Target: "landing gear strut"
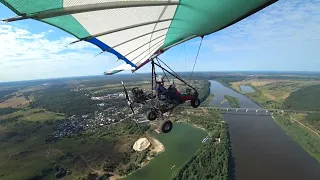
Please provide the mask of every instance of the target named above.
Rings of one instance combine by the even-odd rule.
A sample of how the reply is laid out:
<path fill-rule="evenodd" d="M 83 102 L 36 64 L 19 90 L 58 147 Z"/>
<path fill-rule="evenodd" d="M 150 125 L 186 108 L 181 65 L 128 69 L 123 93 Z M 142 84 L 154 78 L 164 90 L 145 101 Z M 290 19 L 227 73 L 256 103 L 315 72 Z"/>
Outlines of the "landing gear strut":
<path fill-rule="evenodd" d="M 157 116 L 157 111 L 152 109 L 148 112 L 147 117 L 147 119 L 151 121 L 157 120 L 156 119 L 158 115 Z"/>

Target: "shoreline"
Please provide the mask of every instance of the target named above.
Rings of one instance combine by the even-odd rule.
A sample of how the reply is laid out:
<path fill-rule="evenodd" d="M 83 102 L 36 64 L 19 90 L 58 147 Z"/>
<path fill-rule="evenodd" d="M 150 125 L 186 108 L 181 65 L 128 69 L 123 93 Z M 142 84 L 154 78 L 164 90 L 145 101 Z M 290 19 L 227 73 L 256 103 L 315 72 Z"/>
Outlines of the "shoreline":
<path fill-rule="evenodd" d="M 219 83 L 225 87 L 230 89 L 231 90 L 241 95 L 242 95 L 249 100 L 250 100 L 254 103 L 262 108 L 264 108 L 260 103 L 255 100 L 250 98 L 247 94 L 248 93 L 241 92 L 243 91 L 237 91 L 239 90 L 235 89 L 231 86 L 227 85 L 223 82 L 218 79 L 214 79 L 213 81 L 215 81 Z M 250 86 L 251 87 L 255 90 L 256 90 L 254 87 Z"/>
<path fill-rule="evenodd" d="M 151 145 L 151 146 L 147 149 L 151 151 L 148 154 L 148 156 L 145 161 L 140 164 L 141 165 L 138 169 L 134 171 L 129 173 L 129 174 L 122 176 L 119 175 L 115 173 L 111 173 L 114 175 L 108 178 L 111 180 L 117 180 L 125 178 L 135 172 L 139 170 L 149 164 L 149 162 L 159 154 L 165 151 L 165 147 L 159 140 L 154 137 L 151 136 L 151 134 L 147 133 L 147 139 L 150 141 Z"/>
<path fill-rule="evenodd" d="M 176 121 L 176 123 L 185 123 L 186 124 L 194 127 L 202 130 L 209 134 L 209 131 L 208 131 L 203 127 L 199 125 L 194 124 L 186 121 L 178 120 L 180 121 Z"/>

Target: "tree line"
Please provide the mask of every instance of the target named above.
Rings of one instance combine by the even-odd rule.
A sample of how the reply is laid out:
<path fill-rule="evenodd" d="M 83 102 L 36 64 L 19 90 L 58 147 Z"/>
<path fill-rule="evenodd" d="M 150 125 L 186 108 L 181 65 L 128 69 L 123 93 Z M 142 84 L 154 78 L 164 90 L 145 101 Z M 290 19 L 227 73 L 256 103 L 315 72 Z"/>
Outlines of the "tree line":
<path fill-rule="evenodd" d="M 282 127 L 286 132 L 289 135 L 296 141 L 310 154 L 314 157 L 320 162 L 320 138 L 316 135 L 306 130 L 300 125 L 296 123 L 291 121 L 289 116 L 285 114 L 284 115 L 280 115 L 275 113 L 274 118 L 278 125 Z"/>
<path fill-rule="evenodd" d="M 20 110 L 22 109 L 16 108 L 8 107 L 6 108 L 0 108 L 0 116 L 3 115 L 10 114 Z"/>
<path fill-rule="evenodd" d="M 230 143 L 228 134 L 228 130 L 226 124 L 222 123 L 222 117 L 215 112 L 210 111 L 208 115 L 200 116 L 192 115 L 185 118 L 189 119 L 186 122 L 200 126 L 206 129 L 209 133 L 210 139 L 198 150 L 196 154 L 177 171 L 173 175 L 171 179 L 174 180 L 183 180 L 190 179 L 194 180 L 201 179 L 226 180 L 230 177 L 229 166 L 229 162 L 231 158 Z M 215 139 L 220 137 L 220 142 Z"/>

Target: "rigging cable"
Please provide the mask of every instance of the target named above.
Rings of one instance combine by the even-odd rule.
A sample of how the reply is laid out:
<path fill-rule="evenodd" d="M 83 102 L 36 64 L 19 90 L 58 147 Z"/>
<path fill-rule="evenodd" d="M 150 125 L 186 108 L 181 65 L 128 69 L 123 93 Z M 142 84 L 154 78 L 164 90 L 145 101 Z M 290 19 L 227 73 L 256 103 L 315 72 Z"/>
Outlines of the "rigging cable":
<path fill-rule="evenodd" d="M 191 74 L 189 79 L 189 83 L 190 83 L 193 73 L 195 67 L 198 57 L 200 50 L 203 40 L 203 37 L 205 36 L 201 36 L 201 40 L 198 50 L 194 64 L 193 68 L 191 72 Z"/>
<path fill-rule="evenodd" d="M 164 70 L 162 69 L 163 72 L 168 81 L 169 82 L 170 82 L 169 78 L 167 76 Z M 157 60 L 159 64 L 160 65 L 161 65 L 158 58 L 157 59 Z"/>
<path fill-rule="evenodd" d="M 158 60 L 163 63 L 166 67 L 172 71 L 172 73 L 179 77 L 181 77 L 174 71 L 165 63 L 158 57 L 157 58 Z"/>
<path fill-rule="evenodd" d="M 184 43 L 184 52 L 185 58 L 184 56 L 185 64 L 185 71 L 187 71 L 187 67 L 186 58 L 186 47 Z"/>

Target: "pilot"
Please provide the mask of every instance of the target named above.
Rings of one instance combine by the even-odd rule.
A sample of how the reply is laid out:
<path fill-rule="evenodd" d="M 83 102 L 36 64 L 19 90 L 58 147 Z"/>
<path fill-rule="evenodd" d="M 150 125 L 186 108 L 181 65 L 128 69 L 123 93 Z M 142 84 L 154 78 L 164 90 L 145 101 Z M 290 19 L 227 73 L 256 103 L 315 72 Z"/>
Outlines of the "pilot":
<path fill-rule="evenodd" d="M 159 97 L 162 95 L 165 95 L 165 93 L 167 90 L 164 86 L 164 77 L 161 75 L 157 75 L 156 78 L 156 87 L 155 89 Z"/>
<path fill-rule="evenodd" d="M 157 93 L 160 100 L 165 100 L 168 96 L 176 105 L 180 103 L 180 94 L 175 87 L 175 86 L 172 82 L 167 90 L 164 86 L 164 77 L 161 75 L 157 75 L 156 78 L 156 89 L 155 89 Z"/>

